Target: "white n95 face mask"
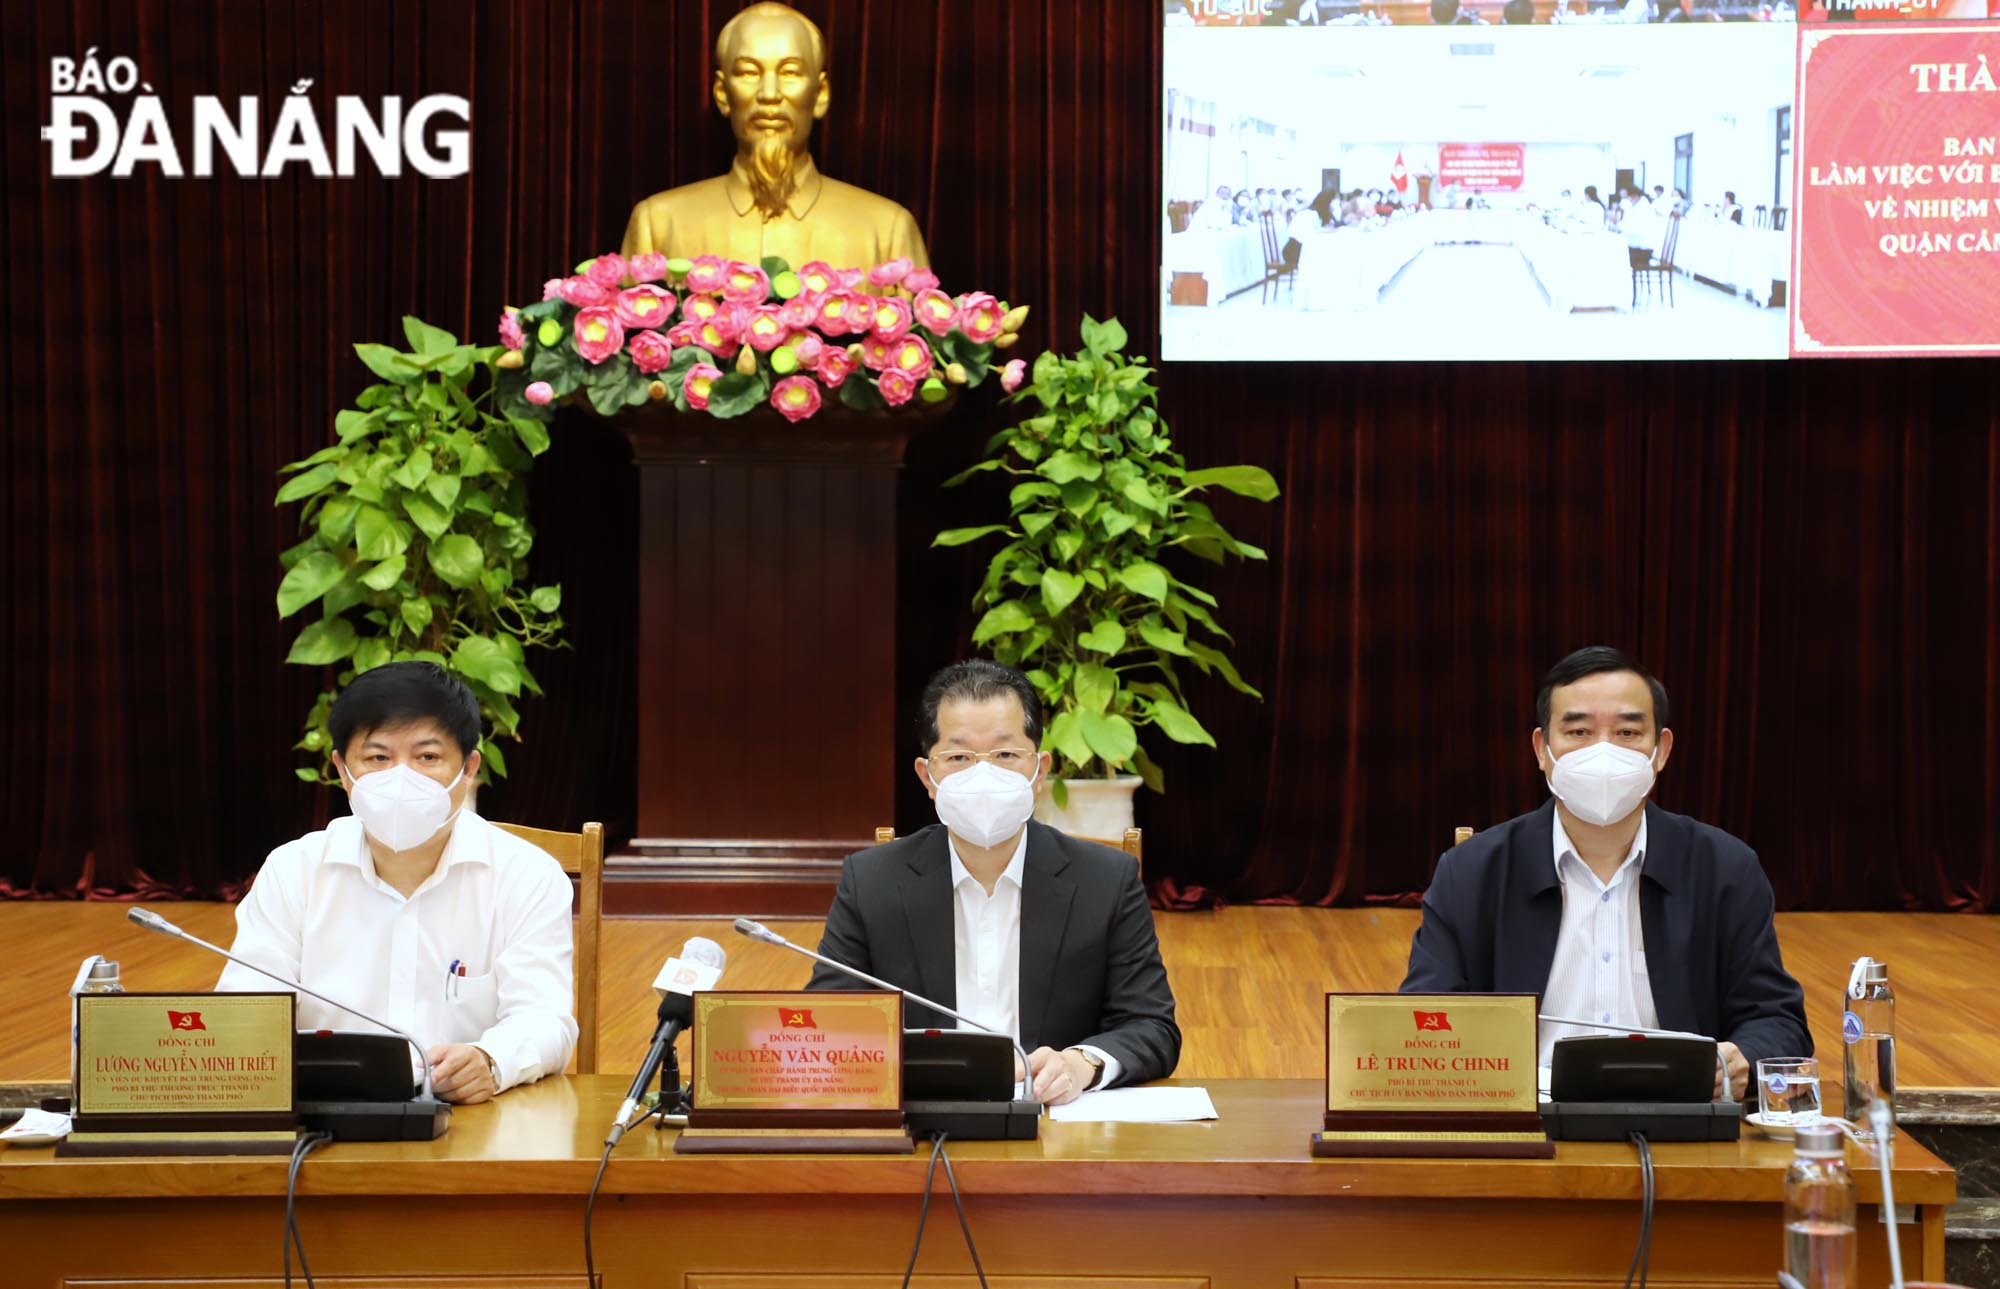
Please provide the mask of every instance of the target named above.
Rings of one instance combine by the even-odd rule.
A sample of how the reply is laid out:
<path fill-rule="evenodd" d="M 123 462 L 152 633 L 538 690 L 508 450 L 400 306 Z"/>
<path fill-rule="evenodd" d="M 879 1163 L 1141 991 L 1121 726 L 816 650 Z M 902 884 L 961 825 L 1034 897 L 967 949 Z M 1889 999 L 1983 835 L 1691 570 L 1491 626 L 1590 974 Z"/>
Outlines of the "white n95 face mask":
<path fill-rule="evenodd" d="M 935 803 L 939 819 L 955 834 L 978 846 L 993 847 L 1013 836 L 1032 816 L 1034 805 L 1034 780 L 983 761 L 961 771 L 933 781 L 937 789 Z"/>
<path fill-rule="evenodd" d="M 456 817 L 449 794 L 464 777 L 464 769 L 448 788 L 407 766 L 401 764 L 355 778 L 349 791 L 350 807 L 369 835 L 393 852 L 407 851 L 429 840 Z"/>
<path fill-rule="evenodd" d="M 1607 742 L 1597 742 L 1555 759 L 1548 783 L 1551 791 L 1579 819 L 1595 826 L 1607 826 L 1622 820 L 1643 804 L 1655 781 L 1654 756 Z"/>

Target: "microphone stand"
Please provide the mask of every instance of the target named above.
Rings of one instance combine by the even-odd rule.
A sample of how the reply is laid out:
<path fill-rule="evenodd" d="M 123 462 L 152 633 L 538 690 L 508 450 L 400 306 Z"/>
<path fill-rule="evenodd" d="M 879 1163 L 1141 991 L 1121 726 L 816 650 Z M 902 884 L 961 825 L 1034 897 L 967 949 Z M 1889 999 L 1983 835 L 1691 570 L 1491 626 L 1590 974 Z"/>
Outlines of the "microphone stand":
<path fill-rule="evenodd" d="M 747 918 L 736 918 L 733 924 L 734 929 L 747 937 L 790 950 L 831 967 L 844 974 L 886 991 L 897 993 L 921 1006 L 952 1018 L 983 1032 L 998 1034 L 1003 1032 L 955 1010 L 794 943 L 760 923 Z M 1022 1100 L 1039 1108 L 1040 1104 L 1034 1095 L 1032 1071 L 1025 1050 L 1017 1038 L 1007 1034 L 1021 1063 L 1023 1093 Z"/>
<path fill-rule="evenodd" d="M 128 911 L 128 920 L 145 929 L 184 940 L 298 992 L 303 993 L 369 1023 L 390 1034 L 403 1039 L 416 1053 L 423 1070 L 420 1095 L 415 1100 L 434 1102 L 431 1065 L 420 1043 L 411 1035 L 301 984 L 284 978 L 195 936 L 149 910 L 136 906 Z"/>
<path fill-rule="evenodd" d="M 1725 1059 L 1719 1051 L 1719 1040 L 1682 1032 L 1588 1021 L 1540 1014 L 1537 1020 L 1546 1023 L 1611 1032 L 1666 1038 L 1701 1038 L 1717 1043 L 1717 1067 L 1720 1077 L 1721 1095 L 1715 1099 L 1720 1103 L 1733 1103 L 1736 1099 L 1731 1088 Z"/>

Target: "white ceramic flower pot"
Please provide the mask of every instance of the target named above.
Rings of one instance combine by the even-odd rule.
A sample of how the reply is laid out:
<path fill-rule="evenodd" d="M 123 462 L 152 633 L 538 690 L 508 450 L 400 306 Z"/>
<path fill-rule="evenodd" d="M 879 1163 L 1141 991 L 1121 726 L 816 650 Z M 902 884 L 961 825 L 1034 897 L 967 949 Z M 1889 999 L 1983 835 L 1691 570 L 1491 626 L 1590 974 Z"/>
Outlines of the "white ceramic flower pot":
<path fill-rule="evenodd" d="M 1037 798 L 1034 815 L 1037 820 L 1071 835 L 1099 840 L 1115 846 L 1120 844 L 1125 830 L 1134 826 L 1134 794 L 1143 781 L 1136 775 L 1123 775 L 1110 779 L 1066 779 L 1067 805 L 1059 809 L 1055 804 L 1052 792 L 1045 792 Z"/>

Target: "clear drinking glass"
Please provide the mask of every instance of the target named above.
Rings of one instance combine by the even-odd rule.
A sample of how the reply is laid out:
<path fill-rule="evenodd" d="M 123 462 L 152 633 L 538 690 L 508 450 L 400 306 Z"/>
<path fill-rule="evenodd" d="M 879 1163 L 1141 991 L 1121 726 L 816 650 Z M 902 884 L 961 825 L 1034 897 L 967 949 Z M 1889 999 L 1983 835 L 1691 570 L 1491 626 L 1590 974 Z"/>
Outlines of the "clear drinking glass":
<path fill-rule="evenodd" d="M 1819 1122 L 1821 1115 L 1820 1077 L 1817 1059 L 1812 1058 L 1766 1058 L 1758 1061 L 1756 1071 L 1761 1119 L 1766 1126 L 1794 1126 Z"/>

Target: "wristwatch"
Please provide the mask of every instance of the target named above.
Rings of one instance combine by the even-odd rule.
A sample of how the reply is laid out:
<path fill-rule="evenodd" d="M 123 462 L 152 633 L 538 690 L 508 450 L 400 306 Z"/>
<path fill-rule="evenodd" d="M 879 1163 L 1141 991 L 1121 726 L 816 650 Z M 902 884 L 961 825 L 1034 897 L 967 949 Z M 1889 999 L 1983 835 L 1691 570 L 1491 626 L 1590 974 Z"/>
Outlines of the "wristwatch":
<path fill-rule="evenodd" d="M 474 1045 L 474 1050 L 478 1051 L 485 1059 L 496 1093 L 500 1090 L 500 1073 L 495 1058 L 483 1048 Z"/>
<path fill-rule="evenodd" d="M 1090 1067 L 1092 1072 L 1090 1078 L 1082 1090 L 1086 1091 L 1095 1089 L 1103 1077 L 1105 1062 L 1099 1055 L 1082 1048 L 1072 1048 Z"/>

